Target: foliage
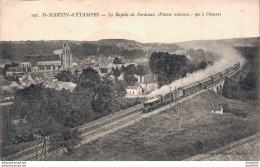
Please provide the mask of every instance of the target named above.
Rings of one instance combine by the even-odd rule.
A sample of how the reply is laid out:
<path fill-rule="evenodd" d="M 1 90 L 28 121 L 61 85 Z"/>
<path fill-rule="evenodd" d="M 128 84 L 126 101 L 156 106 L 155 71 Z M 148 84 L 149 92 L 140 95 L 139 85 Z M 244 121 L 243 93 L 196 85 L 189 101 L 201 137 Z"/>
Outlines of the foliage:
<path fill-rule="evenodd" d="M 123 64 L 122 60 L 120 58 L 116 57 L 113 62 L 115 64 Z"/>
<path fill-rule="evenodd" d="M 149 70 L 149 67 L 147 66 L 141 65 L 137 65 L 136 70 L 135 68 L 135 73 L 136 75 L 143 76 L 147 74 Z"/>
<path fill-rule="evenodd" d="M 145 56 L 145 52 L 141 49 L 134 49 L 130 50 L 126 49 L 127 50 L 123 50 L 122 56 L 126 59 L 135 59 L 140 58 Z"/>
<path fill-rule="evenodd" d="M 114 81 L 107 77 L 103 79 L 103 83 L 102 81 L 98 86 L 96 95 L 92 103 L 93 109 L 96 111 L 94 112 L 105 113 L 110 113 L 116 110 L 118 110 L 118 106 L 116 98 L 115 85 Z"/>
<path fill-rule="evenodd" d="M 85 89 L 85 90 L 89 90 L 89 92 L 91 95 L 95 95 L 97 91 L 98 86 L 101 82 L 101 79 L 97 71 L 96 71 L 92 68 L 90 67 L 86 69 L 83 69 L 82 73 L 79 77 L 79 80 L 76 82 L 78 83 L 76 87 L 76 90 Z"/>
<path fill-rule="evenodd" d="M 112 69 L 112 71 L 113 75 L 117 78 L 121 75 L 121 71 L 117 68 L 116 69 Z"/>
<path fill-rule="evenodd" d="M 73 73 L 69 70 L 64 70 L 62 71 L 56 75 L 57 80 L 67 82 L 71 82 L 75 80 L 75 77 L 74 76 L 76 75 L 72 74 Z"/>
<path fill-rule="evenodd" d="M 161 86 L 165 84 L 171 83 L 171 82 L 179 77 L 179 72 L 181 68 L 187 65 L 188 61 L 188 59 L 183 55 L 176 55 L 174 54 L 172 55 L 167 52 L 168 53 L 160 52 L 153 52 L 149 60 L 149 62 L 150 68 L 153 73 L 158 75 L 159 86 Z"/>
<path fill-rule="evenodd" d="M 226 80 L 224 85 L 223 88 L 223 96 L 227 97 L 228 98 L 235 98 L 247 100 L 255 100 L 259 99 L 258 84 L 259 86 L 259 66 L 258 47 L 245 47 L 239 46 L 241 47 L 237 47 L 237 49 L 247 61 L 243 67 L 242 66 L 241 72 L 237 74 L 233 77 L 229 79 Z"/>
<path fill-rule="evenodd" d="M 0 54 L 2 59 L 10 59 L 10 61 L 13 57 L 13 48 L 14 50 L 13 45 L 12 43 L 2 43 L 0 46 Z"/>
<path fill-rule="evenodd" d="M 2 73 L 5 77 L 7 69 L 10 67 L 16 67 L 19 65 L 17 63 L 13 62 L 10 64 L 5 64 L 4 68 L 3 69 Z"/>
<path fill-rule="evenodd" d="M 122 69 L 121 69 L 124 74 L 124 80 L 127 84 L 128 86 L 131 85 L 131 86 L 134 85 L 137 80 L 134 76 L 135 72 L 135 70 L 136 70 L 134 65 L 129 65 L 126 67 L 122 67 Z"/>

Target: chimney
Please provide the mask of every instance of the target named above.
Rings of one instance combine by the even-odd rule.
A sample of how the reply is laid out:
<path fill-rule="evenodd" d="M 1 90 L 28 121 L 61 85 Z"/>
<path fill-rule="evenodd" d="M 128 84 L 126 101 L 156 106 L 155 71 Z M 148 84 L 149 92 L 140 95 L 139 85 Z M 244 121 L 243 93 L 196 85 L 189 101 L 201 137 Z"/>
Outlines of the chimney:
<path fill-rule="evenodd" d="M 141 81 L 141 76 L 137 75 L 138 83 L 142 82 Z"/>

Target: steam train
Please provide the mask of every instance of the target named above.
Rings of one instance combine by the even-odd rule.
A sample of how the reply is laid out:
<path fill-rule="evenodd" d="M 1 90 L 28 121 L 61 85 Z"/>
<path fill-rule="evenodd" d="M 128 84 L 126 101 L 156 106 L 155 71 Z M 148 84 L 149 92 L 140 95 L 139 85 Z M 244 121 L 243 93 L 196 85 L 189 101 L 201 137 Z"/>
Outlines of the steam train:
<path fill-rule="evenodd" d="M 226 69 L 223 71 L 212 76 L 206 78 L 202 80 L 192 84 L 179 88 L 176 90 L 170 92 L 163 96 L 161 95 L 158 96 L 147 100 L 143 103 L 143 112 L 146 113 L 147 113 L 155 109 L 168 104 L 178 99 L 182 98 L 203 89 L 207 89 L 211 87 L 215 84 L 219 82 L 223 79 L 228 77 L 230 75 L 238 71 L 240 67 L 240 63 L 236 63 L 235 65 L 231 67 Z"/>

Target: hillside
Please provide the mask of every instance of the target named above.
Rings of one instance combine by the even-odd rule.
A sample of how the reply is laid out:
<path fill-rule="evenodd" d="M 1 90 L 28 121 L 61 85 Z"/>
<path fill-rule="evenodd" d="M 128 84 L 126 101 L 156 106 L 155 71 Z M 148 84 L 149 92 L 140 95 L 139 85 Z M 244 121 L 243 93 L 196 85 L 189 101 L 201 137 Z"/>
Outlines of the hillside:
<path fill-rule="evenodd" d="M 179 110 L 180 114 L 176 112 L 174 107 L 145 119 L 133 125 L 113 133 L 106 137 L 101 138 L 96 141 L 85 145 L 75 150 L 75 152 L 69 155 L 54 155 L 49 160 L 158 160 L 183 160 L 189 157 L 216 149 L 238 140 L 254 134 L 259 131 L 259 109 L 258 105 L 254 103 L 250 103 L 238 100 L 227 99 L 211 91 L 207 91 L 197 96 L 180 104 Z M 211 109 L 219 109 L 220 106 L 224 106 L 224 115 L 211 114 Z"/>
<path fill-rule="evenodd" d="M 182 49 L 182 48 L 174 44 L 157 44 L 147 43 L 147 44 L 134 41 L 130 40 L 120 39 L 103 39 L 105 40 L 93 41 L 78 41 L 64 40 L 42 41 L 0 41 L 0 55 L 1 55 L 0 59 L 2 63 L 10 61 L 15 61 L 20 62 L 25 55 L 45 54 L 49 54 L 53 52 L 53 51 L 57 49 L 61 49 L 64 43 L 68 43 L 75 58 L 81 59 L 85 57 L 93 55 L 100 56 L 106 56 L 113 55 L 122 56 L 128 59 L 137 58 L 142 57 L 155 51 L 163 51 L 167 52 L 174 51 Z"/>
<path fill-rule="evenodd" d="M 194 49 L 197 48 L 202 45 L 209 45 L 213 42 L 219 43 L 223 43 L 227 44 L 231 46 L 250 46 L 250 45 L 255 47 L 259 46 L 259 43 L 260 37 L 253 37 L 249 38 L 237 38 L 229 39 L 211 40 L 199 40 L 183 42 L 175 43 L 179 46 L 185 48 L 191 48 L 193 47 Z"/>

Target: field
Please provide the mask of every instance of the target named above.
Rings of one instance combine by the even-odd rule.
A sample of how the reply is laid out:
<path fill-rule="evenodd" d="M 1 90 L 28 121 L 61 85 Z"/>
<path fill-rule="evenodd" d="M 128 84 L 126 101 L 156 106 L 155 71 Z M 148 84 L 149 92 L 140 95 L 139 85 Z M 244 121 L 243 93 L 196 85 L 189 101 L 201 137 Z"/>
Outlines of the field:
<path fill-rule="evenodd" d="M 179 107 L 179 114 L 176 112 L 174 107 L 161 113 L 142 120 L 134 125 L 123 129 L 85 145 L 74 151 L 74 153 L 67 155 L 55 155 L 45 160 L 133 160 L 183 160 L 197 154 L 205 153 L 256 133 L 259 131 L 259 111 L 258 104 L 251 101 L 250 103 L 245 101 L 227 99 L 218 95 L 210 91 L 201 94 L 194 98 L 184 102 Z M 211 114 L 211 109 L 219 110 L 221 105 L 224 107 L 224 115 Z"/>

